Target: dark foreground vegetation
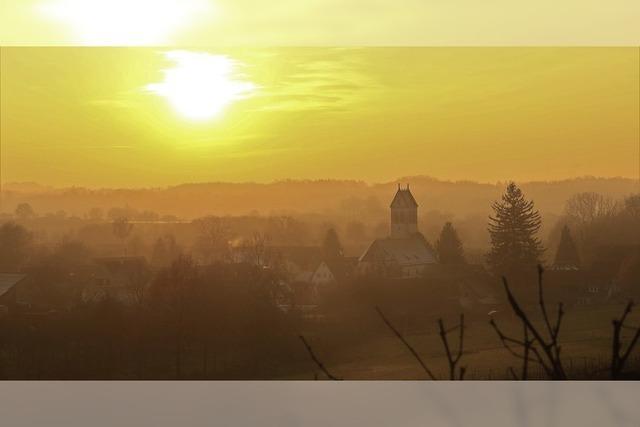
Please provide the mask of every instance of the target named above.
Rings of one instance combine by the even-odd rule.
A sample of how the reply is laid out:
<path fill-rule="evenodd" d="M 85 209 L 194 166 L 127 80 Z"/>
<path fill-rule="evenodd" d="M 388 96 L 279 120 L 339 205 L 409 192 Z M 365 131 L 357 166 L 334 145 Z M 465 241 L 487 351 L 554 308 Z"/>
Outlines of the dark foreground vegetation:
<path fill-rule="evenodd" d="M 56 310 L 13 310 L 0 318 L 0 372 L 4 379 L 370 379 L 382 378 L 459 379 L 639 379 L 638 343 L 640 318 L 630 302 L 626 304 L 619 300 L 587 307 L 549 304 L 540 269 L 540 280 L 535 292 L 520 292 L 521 299 L 515 296 L 505 279 L 501 296 L 488 314 L 484 305 L 468 307 L 462 316 L 450 314 L 460 309 L 446 285 L 425 292 L 425 282 L 359 280 L 349 288 L 341 286 L 325 290 L 319 297 L 321 305 L 312 311 L 305 303 L 307 296 L 282 287 L 275 271 L 248 265 L 238 266 L 218 264 L 200 268 L 188 257 L 181 257 L 156 277 L 151 286 L 128 305 L 109 297 Z M 50 280 L 63 273 L 52 266 L 46 273 Z"/>

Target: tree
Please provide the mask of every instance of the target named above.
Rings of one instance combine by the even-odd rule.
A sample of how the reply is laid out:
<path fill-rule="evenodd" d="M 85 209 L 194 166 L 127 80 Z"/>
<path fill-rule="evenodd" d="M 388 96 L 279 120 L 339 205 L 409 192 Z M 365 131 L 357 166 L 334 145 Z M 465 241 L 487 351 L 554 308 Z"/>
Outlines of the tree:
<path fill-rule="evenodd" d="M 343 249 L 339 239 L 337 233 L 333 227 L 327 230 L 325 235 L 322 247 L 325 259 L 332 259 L 341 258 L 343 255 Z"/>
<path fill-rule="evenodd" d="M 19 270 L 26 261 L 29 255 L 29 251 L 32 243 L 32 235 L 26 228 L 14 222 L 8 222 L 0 225 L 0 270 L 7 271 L 12 271 Z"/>
<path fill-rule="evenodd" d="M 616 203 L 609 198 L 594 192 L 584 192 L 573 195 L 566 203 L 565 211 L 568 216 L 580 225 L 588 225 L 599 219 L 611 216 L 616 213 L 618 207 Z"/>
<path fill-rule="evenodd" d="M 272 252 L 269 246 L 270 240 L 270 236 L 258 232 L 254 232 L 251 237 L 243 240 L 240 247 L 244 261 L 248 262 L 254 265 L 262 267 L 269 265 L 272 260 Z"/>
<path fill-rule="evenodd" d="M 124 243 L 125 239 L 129 236 L 133 228 L 133 224 L 130 223 L 127 217 L 119 217 L 114 220 L 112 225 L 113 227 L 113 234 L 118 238 Z M 124 250 L 126 256 L 126 245 Z"/>
<path fill-rule="evenodd" d="M 436 243 L 436 249 L 440 263 L 445 264 L 461 264 L 465 263 L 463 247 L 456 231 L 451 222 L 446 222 L 442 229 L 440 236 Z"/>
<path fill-rule="evenodd" d="M 206 262 L 210 262 L 219 261 L 226 258 L 229 254 L 229 242 L 231 234 L 227 221 L 224 218 L 212 216 L 210 216 L 194 220 L 194 224 L 199 228 L 199 235 L 196 242 L 196 249 L 202 256 Z"/>
<path fill-rule="evenodd" d="M 625 199 L 624 202 L 625 209 L 632 217 L 636 218 L 640 218 L 640 193 L 638 193 L 630 196 Z"/>
<path fill-rule="evenodd" d="M 173 341 L 174 353 L 175 374 L 176 378 L 181 378 L 184 352 L 188 333 L 194 329 L 194 315 L 199 311 L 202 301 L 200 277 L 197 266 L 191 257 L 181 255 L 165 270 L 158 275 L 152 284 L 150 291 L 151 304 L 162 313 L 169 327 L 167 331 Z"/>
<path fill-rule="evenodd" d="M 541 218 L 539 212 L 534 209 L 534 202 L 526 200 L 522 192 L 512 181 L 508 186 L 500 201 L 492 204 L 495 215 L 489 217 L 488 229 L 491 241 L 491 249 L 487 257 L 487 261 L 490 267 L 495 274 L 505 275 L 520 272 L 524 269 L 533 268 L 540 263 L 540 257 L 545 250 L 536 235 L 541 226 Z"/>
<path fill-rule="evenodd" d="M 567 225 L 565 225 L 562 230 L 560 242 L 555 256 L 554 267 L 560 269 L 577 269 L 580 265 L 580 261 L 575 243 Z"/>
<path fill-rule="evenodd" d="M 168 233 L 166 236 L 158 238 L 153 246 L 151 260 L 151 264 L 158 267 L 169 267 L 176 259 L 182 255 L 183 251 L 176 241 L 175 237 Z"/>
<path fill-rule="evenodd" d="M 33 209 L 30 204 L 26 203 L 19 203 L 15 210 L 15 216 L 19 219 L 24 220 L 29 219 L 35 216 L 35 213 Z"/>

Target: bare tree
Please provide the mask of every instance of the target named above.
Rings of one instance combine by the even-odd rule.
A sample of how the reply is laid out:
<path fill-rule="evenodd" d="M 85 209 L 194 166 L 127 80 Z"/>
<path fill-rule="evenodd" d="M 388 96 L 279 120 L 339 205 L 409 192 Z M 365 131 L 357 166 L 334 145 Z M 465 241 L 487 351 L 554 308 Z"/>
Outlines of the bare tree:
<path fill-rule="evenodd" d="M 445 350 L 449 366 L 449 380 L 456 380 L 456 367 L 463 354 L 464 330 L 464 315 L 461 313 L 459 324 L 450 329 L 446 329 L 442 319 L 438 319 L 439 329 L 439 334 L 443 343 Z M 457 329 L 459 332 L 458 350 L 454 357 L 447 338 L 449 332 L 457 331 Z M 458 379 L 463 380 L 466 371 L 466 367 L 459 367 Z"/>
<path fill-rule="evenodd" d="M 608 217 L 616 213 L 617 209 L 617 204 L 611 199 L 601 194 L 593 192 L 584 192 L 573 195 L 566 203 L 565 212 L 567 215 L 575 220 L 581 225 L 585 225 L 590 224 L 600 218 Z"/>
<path fill-rule="evenodd" d="M 418 353 L 412 345 L 408 343 L 404 337 L 391 323 L 384 315 L 379 307 L 375 307 L 375 309 L 380 316 L 383 321 L 389 328 L 407 348 L 418 362 L 421 366 L 427 375 L 431 380 L 436 380 L 436 378 L 432 371 L 429 369 Z"/>
<path fill-rule="evenodd" d="M 197 251 L 209 262 L 217 261 L 226 258 L 229 254 L 229 242 L 231 233 L 226 220 L 224 218 L 213 216 L 199 218 L 193 222 L 198 228 L 199 234 L 196 244 Z"/>
<path fill-rule="evenodd" d="M 125 241 L 131 233 L 134 226 L 129 221 L 127 217 L 119 217 L 114 220 L 112 224 L 112 228 L 114 236 L 121 240 L 124 246 L 124 253 L 126 257 L 127 251 Z"/>
<path fill-rule="evenodd" d="M 523 359 L 523 375 L 522 379 L 526 379 L 529 361 L 533 360 L 540 364 L 550 378 L 558 380 L 567 378 L 563 367 L 561 357 L 561 347 L 558 341 L 562 319 L 564 315 L 563 303 L 559 303 L 555 323 L 550 321 L 543 293 L 543 267 L 538 265 L 538 303 L 544 322 L 546 333 L 534 325 L 527 314 L 523 310 L 511 291 L 509 287 L 507 279 L 503 277 L 503 282 L 509 303 L 512 309 L 521 322 L 524 332 L 521 340 L 508 336 L 502 332 L 493 319 L 489 322 L 498 335 L 503 345 L 510 353 L 519 358 Z M 511 345 L 515 345 L 523 349 L 521 353 L 513 349 Z"/>
<path fill-rule="evenodd" d="M 197 310 L 198 305 L 202 300 L 200 293 L 199 283 L 200 277 L 195 263 L 191 257 L 182 255 L 171 264 L 172 265 L 156 278 L 150 290 L 152 301 L 165 314 L 170 326 L 169 331 L 172 335 L 174 347 L 175 378 L 180 378 L 182 374 L 182 368 L 187 334 L 193 330 L 193 325 L 189 324 Z"/>
<path fill-rule="evenodd" d="M 318 367 L 329 379 L 334 380 L 342 380 L 339 378 L 330 373 L 321 361 L 318 359 L 313 350 L 307 341 L 301 334 L 299 337 L 306 349 L 310 357 L 313 361 Z M 317 375 L 316 378 L 317 380 Z"/>
<path fill-rule="evenodd" d="M 25 220 L 35 217 L 35 212 L 32 207 L 29 203 L 19 203 L 15 210 L 15 215 L 18 219 Z"/>
<path fill-rule="evenodd" d="M 242 252 L 246 261 L 257 266 L 264 266 L 269 263 L 271 256 L 271 252 L 269 247 L 270 237 L 264 233 L 254 232 L 250 238 L 244 240 L 241 245 Z"/>
<path fill-rule="evenodd" d="M 621 377 L 622 371 L 632 351 L 640 338 L 640 327 L 632 327 L 624 324 L 634 305 L 631 300 L 626 307 L 621 318 L 613 320 L 613 331 L 611 369 L 611 375 L 612 379 L 620 379 Z M 633 330 L 634 333 L 626 349 L 622 352 L 621 332 L 625 329 Z"/>

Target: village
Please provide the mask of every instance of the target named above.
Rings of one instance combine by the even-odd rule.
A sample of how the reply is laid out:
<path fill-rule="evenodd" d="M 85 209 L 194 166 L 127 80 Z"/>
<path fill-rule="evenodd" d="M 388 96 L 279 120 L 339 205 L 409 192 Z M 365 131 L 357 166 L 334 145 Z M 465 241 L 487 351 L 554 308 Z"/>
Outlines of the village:
<path fill-rule="evenodd" d="M 79 241 L 70 239 L 62 242 L 51 252 L 32 250 L 30 261 L 13 270 L 5 265 L 0 273 L 0 318 L 2 333 L 8 347 L 20 352 L 51 344 L 49 334 L 67 334 L 64 353 L 74 352 L 83 340 L 100 342 L 107 334 L 107 343 L 89 345 L 94 351 L 114 341 L 130 342 L 132 335 L 114 336 L 117 331 L 109 319 L 133 333 L 148 346 L 135 352 L 162 352 L 166 342 L 178 340 L 179 356 L 170 351 L 169 359 L 177 358 L 176 368 L 149 367 L 124 374 L 101 370 L 113 363 L 101 361 L 101 368 L 89 362 L 86 375 L 143 375 L 201 375 L 219 377 L 296 375 L 301 359 L 293 353 L 291 338 L 304 331 L 306 335 L 336 339 L 331 345 L 339 355 L 363 338 L 365 347 L 380 334 L 367 314 L 380 305 L 398 321 L 404 334 L 426 334 L 436 319 L 462 312 L 479 325 L 491 318 L 511 319 L 500 278 L 488 253 L 486 262 L 470 262 L 453 224 L 446 221 L 438 238 L 432 245 L 419 230 L 419 206 L 408 184 L 399 184 L 389 203 L 386 236 L 371 240 L 358 257 L 346 255 L 337 231 L 328 227 L 319 245 L 274 245 L 267 233 L 253 232 L 243 239 L 231 239 L 223 218 L 209 217 L 198 220 L 200 251 L 189 255 L 170 234 L 161 235 L 154 245 L 151 257 L 125 253 L 136 249 L 131 244 L 133 230 L 158 224 L 118 217 L 106 225 L 123 246 L 110 247 L 123 255 L 95 256 Z M 610 311 L 638 295 L 638 246 L 599 249 L 597 261 L 584 265 L 569 227 L 565 224 L 552 259 L 545 266 L 545 293 L 548 300 L 563 302 L 565 309 Z M 527 305 L 536 306 L 534 262 L 528 268 L 503 266 L 516 294 Z M 276 353 L 266 367 L 252 359 L 252 351 L 240 350 L 237 340 L 256 340 L 249 348 L 266 346 Z M 20 257 L 22 225 L 4 224 L 5 235 L 14 238 L 14 251 L 4 249 L 9 259 Z M 15 375 L 30 375 L 43 369 L 38 355 L 35 368 L 13 367 Z M 193 374 L 193 353 L 203 352 L 202 374 Z M 192 222 L 159 220 L 163 227 L 187 227 Z M 281 229 L 293 228 L 291 218 L 277 221 Z M 72 323 L 79 322 L 99 329 L 81 331 Z M 21 205 L 16 213 L 28 218 L 29 208 Z M 514 186 L 506 189 L 523 201 L 520 190 Z M 154 360 L 159 355 L 129 355 Z M 619 215 L 629 215 L 630 201 Z M 510 256 L 506 251 L 497 257 L 500 262 Z M 529 211 L 535 220 L 537 215 L 530 202 Z M 530 243 L 534 249 L 540 244 L 534 238 Z M 531 230 L 540 226 L 534 221 Z"/>

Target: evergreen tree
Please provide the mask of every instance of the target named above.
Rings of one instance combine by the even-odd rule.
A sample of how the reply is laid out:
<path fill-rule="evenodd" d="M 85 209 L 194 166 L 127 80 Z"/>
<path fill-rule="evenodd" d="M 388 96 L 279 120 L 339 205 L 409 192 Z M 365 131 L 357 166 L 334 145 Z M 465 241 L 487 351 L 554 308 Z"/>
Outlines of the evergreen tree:
<path fill-rule="evenodd" d="M 492 207 L 495 212 L 495 216 L 490 216 L 488 228 L 491 241 L 491 249 L 487 257 L 488 264 L 494 273 L 502 275 L 517 273 L 541 263 L 540 257 L 544 251 L 540 241 L 535 236 L 541 225 L 541 218 L 539 212 L 535 210 L 533 201 L 527 201 L 522 192 L 512 181 L 508 186 L 500 201 L 493 203 Z"/>
<path fill-rule="evenodd" d="M 465 263 L 463 247 L 456 231 L 451 222 L 446 222 L 442 229 L 440 236 L 436 243 L 436 248 L 440 263 L 445 264 L 461 264 Z"/>
<path fill-rule="evenodd" d="M 556 254 L 554 264 L 554 268 L 561 269 L 577 269 L 580 265 L 580 260 L 578 254 L 577 249 L 569 229 L 567 225 L 565 225 L 562 230 L 560 242 Z"/>
<path fill-rule="evenodd" d="M 341 258 L 343 255 L 343 249 L 335 229 L 331 228 L 326 232 L 323 244 L 323 254 L 326 259 L 330 259 Z"/>

